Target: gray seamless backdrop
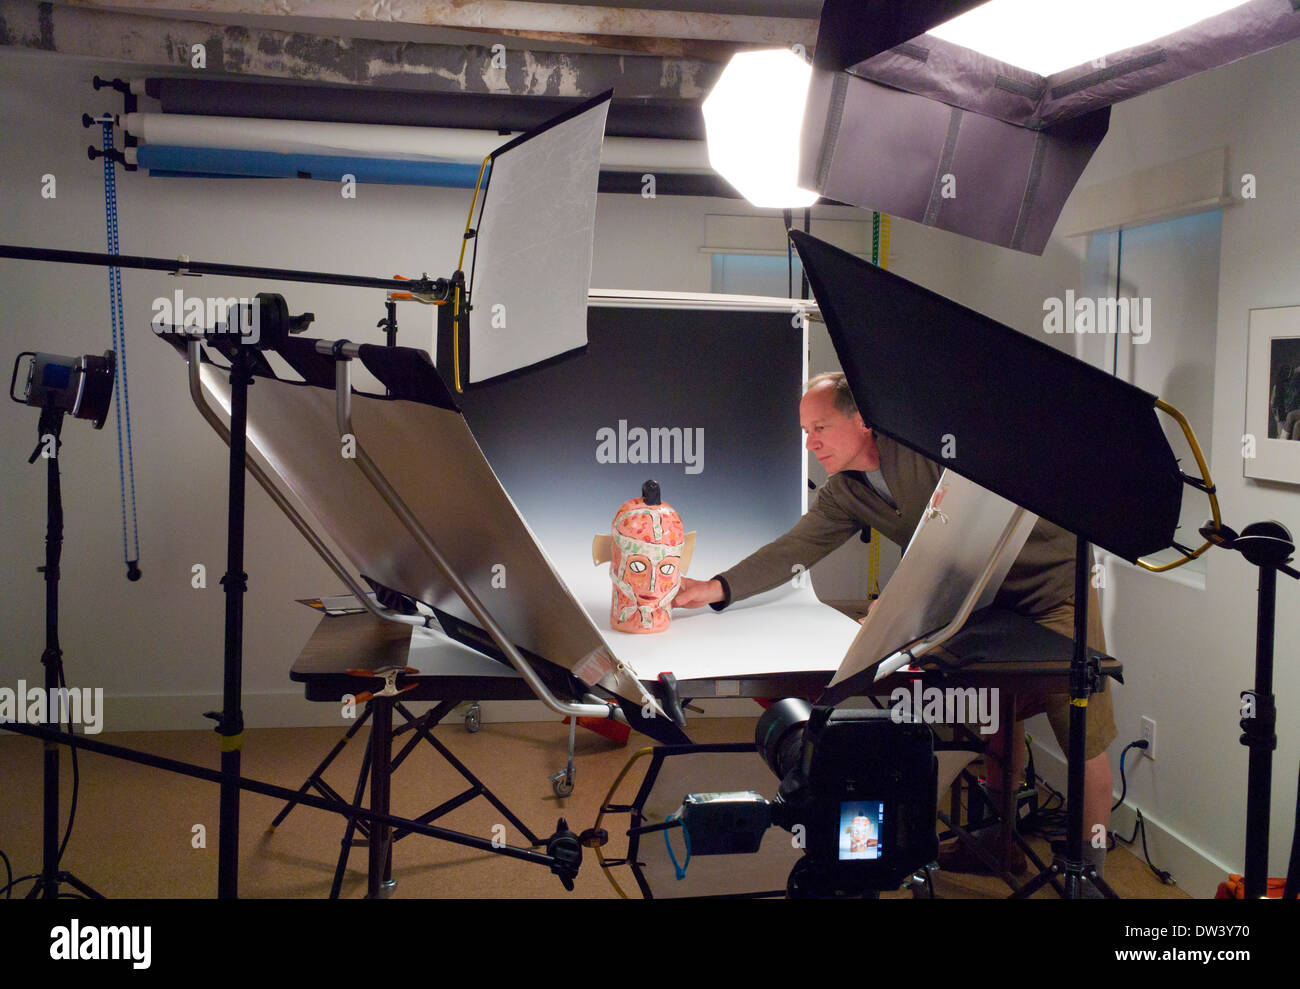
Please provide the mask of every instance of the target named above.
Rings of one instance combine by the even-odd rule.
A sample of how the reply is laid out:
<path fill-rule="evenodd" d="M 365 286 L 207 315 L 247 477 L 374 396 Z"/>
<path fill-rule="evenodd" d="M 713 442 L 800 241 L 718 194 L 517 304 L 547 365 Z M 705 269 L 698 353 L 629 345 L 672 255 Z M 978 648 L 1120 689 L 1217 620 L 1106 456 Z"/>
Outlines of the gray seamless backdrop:
<path fill-rule="evenodd" d="M 592 308 L 588 311 L 588 348 L 514 377 L 470 387 L 457 399 L 489 462 L 547 552 L 568 558 L 590 545 L 593 534 L 608 531 L 618 505 L 640 494 L 642 482 L 651 477 L 660 483 L 664 497 L 682 516 L 686 529 L 699 532 L 691 576 L 710 577 L 789 528 L 801 517 L 803 469 L 798 411 L 803 371 L 803 333 L 788 313 Z M 702 471 L 691 475 L 686 464 L 598 463 L 598 430 L 617 429 L 621 419 L 631 428 L 703 428 Z"/>

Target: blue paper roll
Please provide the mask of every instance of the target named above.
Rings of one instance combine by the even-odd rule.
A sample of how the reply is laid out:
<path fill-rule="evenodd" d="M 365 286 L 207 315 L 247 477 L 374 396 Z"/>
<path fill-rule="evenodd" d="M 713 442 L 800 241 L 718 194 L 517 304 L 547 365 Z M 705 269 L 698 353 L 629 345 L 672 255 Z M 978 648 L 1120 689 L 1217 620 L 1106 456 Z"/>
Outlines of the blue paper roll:
<path fill-rule="evenodd" d="M 346 175 L 351 175 L 358 183 L 429 186 L 452 188 L 474 188 L 478 178 L 480 163 L 441 162 L 321 155 L 303 155 L 229 149 L 182 147 L 161 145 L 141 145 L 137 153 L 138 164 L 154 175 L 202 177 L 226 177 L 303 178 L 339 182 Z"/>

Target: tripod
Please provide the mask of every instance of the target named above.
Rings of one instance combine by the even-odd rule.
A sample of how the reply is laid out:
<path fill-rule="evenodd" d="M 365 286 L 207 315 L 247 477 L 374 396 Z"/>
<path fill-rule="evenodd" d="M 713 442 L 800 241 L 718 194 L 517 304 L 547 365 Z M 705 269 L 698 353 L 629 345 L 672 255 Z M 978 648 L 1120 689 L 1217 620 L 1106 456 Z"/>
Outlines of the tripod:
<path fill-rule="evenodd" d="M 42 410 L 38 426 L 38 443 L 29 460 L 30 464 L 43 454 L 47 461 L 47 521 L 45 565 L 37 570 L 43 573 L 46 587 L 46 646 L 42 656 L 47 717 L 53 715 L 60 688 L 64 686 L 61 651 L 58 635 L 58 598 L 59 568 L 63 537 L 63 516 L 58 455 L 64 410 L 54 408 L 52 399 Z M 58 869 L 71 826 L 61 846 L 58 838 L 59 816 L 59 749 L 57 743 L 46 741 L 44 745 L 43 844 L 43 868 L 39 879 L 28 894 L 28 898 L 58 899 L 60 885 L 67 884 L 88 898 L 103 898 L 102 895 L 70 873 Z M 74 747 L 72 755 L 75 775 L 77 755 Z M 75 814 L 75 789 L 72 809 Z"/>

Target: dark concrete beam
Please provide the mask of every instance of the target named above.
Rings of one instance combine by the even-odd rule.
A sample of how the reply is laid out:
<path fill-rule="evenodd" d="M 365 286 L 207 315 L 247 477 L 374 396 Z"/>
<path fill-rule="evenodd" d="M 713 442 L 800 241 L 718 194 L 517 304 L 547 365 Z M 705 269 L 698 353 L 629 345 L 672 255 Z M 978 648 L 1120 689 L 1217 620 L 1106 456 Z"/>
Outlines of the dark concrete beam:
<path fill-rule="evenodd" d="M 143 69 L 192 69 L 193 45 L 203 45 L 207 72 L 428 91 L 588 97 L 612 87 L 620 98 L 700 99 L 710 90 L 722 66 L 694 59 L 653 56 L 533 51 L 506 46 L 503 69 L 489 48 L 480 45 L 460 46 L 335 37 L 171 19 L 21 0 L 0 0 L 0 44 L 141 65 Z"/>

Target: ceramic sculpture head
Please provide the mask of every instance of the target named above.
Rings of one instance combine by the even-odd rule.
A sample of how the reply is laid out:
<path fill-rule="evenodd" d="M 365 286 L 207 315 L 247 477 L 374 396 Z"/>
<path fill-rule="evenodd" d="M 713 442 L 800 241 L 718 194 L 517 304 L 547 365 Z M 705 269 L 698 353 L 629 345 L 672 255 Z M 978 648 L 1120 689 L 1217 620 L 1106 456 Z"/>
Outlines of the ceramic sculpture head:
<path fill-rule="evenodd" d="M 661 501 L 658 484 L 647 480 L 641 497 L 626 501 L 616 512 L 611 528 L 610 573 L 612 584 L 611 627 L 625 632 L 651 633 L 664 631 L 670 623 L 672 602 L 680 586 L 687 538 L 681 519 L 671 506 Z"/>

